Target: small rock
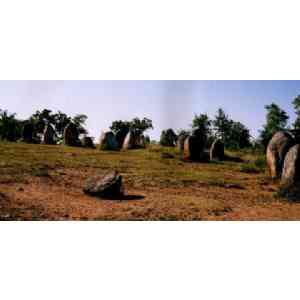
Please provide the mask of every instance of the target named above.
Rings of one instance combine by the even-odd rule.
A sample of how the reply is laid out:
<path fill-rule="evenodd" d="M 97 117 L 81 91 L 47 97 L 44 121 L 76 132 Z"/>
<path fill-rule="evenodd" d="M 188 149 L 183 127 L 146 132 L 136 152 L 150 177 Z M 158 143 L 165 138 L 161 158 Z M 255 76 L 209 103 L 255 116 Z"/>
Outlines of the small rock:
<path fill-rule="evenodd" d="M 17 191 L 22 192 L 24 191 L 24 188 L 23 187 L 19 187 L 18 186 Z"/>
<path fill-rule="evenodd" d="M 245 189 L 245 188 L 238 184 L 227 184 L 223 187 L 230 189 L 238 189 L 242 190 Z"/>
<path fill-rule="evenodd" d="M 164 159 L 173 159 L 175 156 L 172 154 L 166 152 L 162 152 L 164 153 L 161 153 L 161 158 Z"/>
<path fill-rule="evenodd" d="M 111 199 L 119 198 L 123 196 L 124 194 L 124 189 L 122 183 L 122 176 L 116 171 L 112 171 L 103 176 L 104 175 L 100 175 L 87 179 L 84 186 L 83 190 L 86 194 L 97 197 Z"/>

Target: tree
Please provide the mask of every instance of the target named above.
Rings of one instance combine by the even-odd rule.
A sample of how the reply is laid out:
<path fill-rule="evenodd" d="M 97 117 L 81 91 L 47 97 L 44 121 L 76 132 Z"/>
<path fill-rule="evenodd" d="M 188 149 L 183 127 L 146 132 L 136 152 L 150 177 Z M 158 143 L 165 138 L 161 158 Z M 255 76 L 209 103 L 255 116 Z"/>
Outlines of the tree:
<path fill-rule="evenodd" d="M 64 132 L 65 127 L 70 123 L 72 119 L 65 114 L 60 111 L 58 111 L 55 115 L 54 113 L 55 125 L 55 130 L 58 136 L 61 138 Z"/>
<path fill-rule="evenodd" d="M 232 126 L 232 122 L 231 121 L 222 108 L 219 108 L 215 117 L 215 118 L 212 123 L 213 123 L 215 134 L 218 138 L 222 139 L 225 144 L 226 144 L 228 140 L 230 135 L 230 131 Z"/>
<path fill-rule="evenodd" d="M 200 115 L 195 115 L 194 120 L 193 118 L 192 128 L 200 133 L 207 138 L 211 135 L 211 128 L 212 122 L 209 118 L 207 114 L 198 114 Z"/>
<path fill-rule="evenodd" d="M 41 110 L 43 111 L 37 111 L 30 117 L 29 121 L 34 125 L 35 131 L 35 135 L 39 135 L 42 134 L 46 125 L 46 124 L 50 124 L 54 126 L 55 126 L 55 118 L 51 110 L 45 109 Z"/>
<path fill-rule="evenodd" d="M 227 148 L 241 149 L 246 148 L 251 146 L 251 138 L 250 131 L 245 125 L 240 122 L 235 121 L 230 118 L 224 111 L 221 107 L 217 112 L 215 119 L 213 121 L 215 136 L 218 138 L 222 139 L 224 143 Z"/>
<path fill-rule="evenodd" d="M 119 121 L 114 121 L 110 127 L 110 128 L 115 134 L 119 131 L 124 131 L 128 132 L 131 127 L 131 122 L 127 121 L 117 120 Z"/>
<path fill-rule="evenodd" d="M 141 120 L 138 118 L 134 118 L 131 123 L 131 129 L 135 131 L 138 135 L 142 134 L 149 129 L 153 129 L 153 125 L 152 120 L 148 119 L 149 118 L 144 118 Z"/>
<path fill-rule="evenodd" d="M 250 142 L 251 137 L 249 129 L 244 125 L 242 123 L 233 121 L 231 119 L 231 127 L 230 134 L 228 138 L 227 146 L 230 148 L 239 149 L 247 148 L 251 146 L 251 140 Z"/>
<path fill-rule="evenodd" d="M 131 121 L 124 121 L 120 120 L 116 121 L 113 122 L 110 128 L 115 134 L 119 131 L 127 131 L 132 130 L 136 132 L 139 135 L 143 134 L 143 133 L 149 129 L 153 129 L 153 127 L 152 120 L 145 118 L 141 120 L 139 118 L 135 118 Z"/>
<path fill-rule="evenodd" d="M 15 141 L 21 137 L 22 127 L 22 122 L 16 119 L 16 114 L 11 114 L 9 113 L 5 110 L 0 110 L 0 139 L 3 140 L 11 141 L 11 142 Z"/>
<path fill-rule="evenodd" d="M 71 122 L 75 124 L 78 130 L 79 134 L 87 134 L 87 131 L 84 126 L 86 121 L 88 117 L 86 115 L 82 114 L 75 115 L 73 118 L 64 113 L 60 111 L 54 113 L 48 109 L 44 109 L 41 111 L 37 111 L 29 118 L 29 122 L 33 124 L 35 129 L 34 134 L 36 138 L 42 136 L 44 129 L 47 124 L 51 124 L 54 128 L 59 138 L 62 138 L 65 127 Z"/>
<path fill-rule="evenodd" d="M 79 134 L 87 134 L 87 130 L 84 128 L 86 121 L 89 118 L 85 115 L 83 114 L 79 114 L 77 115 L 72 118 L 72 122 L 74 123 L 77 128 Z"/>
<path fill-rule="evenodd" d="M 296 130 L 300 130 L 300 95 L 298 95 L 293 101 L 292 103 L 294 107 L 296 115 L 296 119 L 294 124 L 293 125 L 294 129 Z"/>
<path fill-rule="evenodd" d="M 177 136 L 173 130 L 174 129 L 169 129 L 162 131 L 160 140 L 160 144 L 163 146 L 170 147 L 174 147 L 176 145 L 177 137 Z"/>
<path fill-rule="evenodd" d="M 269 104 L 271 105 L 266 105 L 265 108 L 267 111 L 266 119 L 266 123 L 263 127 L 263 129 L 260 133 L 260 137 L 261 141 L 265 148 L 266 148 L 273 135 L 278 131 L 285 130 L 287 129 L 287 124 L 289 117 L 285 111 L 280 108 L 277 104 L 273 103 Z"/>

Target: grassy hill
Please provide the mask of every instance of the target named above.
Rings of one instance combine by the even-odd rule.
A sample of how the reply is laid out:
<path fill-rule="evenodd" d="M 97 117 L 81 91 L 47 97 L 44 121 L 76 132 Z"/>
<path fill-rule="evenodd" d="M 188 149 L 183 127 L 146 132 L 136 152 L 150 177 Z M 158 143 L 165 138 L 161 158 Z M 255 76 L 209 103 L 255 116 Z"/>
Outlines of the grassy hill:
<path fill-rule="evenodd" d="M 270 180 L 264 171 L 264 160 L 256 155 L 247 153 L 228 153 L 229 159 L 224 162 L 201 163 L 181 162 L 175 149 L 152 146 L 144 150 L 134 150 L 126 152 L 107 152 L 89 149 L 15 143 L 0 143 L 0 220 L 7 220 L 290 220 L 300 220 L 300 204 L 287 202 L 276 197 L 277 183 Z M 101 174 L 116 168 L 123 176 L 127 197 L 121 201 L 102 200 L 85 195 L 82 190 L 85 179 L 94 174 Z M 161 155 L 166 152 L 172 155 Z"/>

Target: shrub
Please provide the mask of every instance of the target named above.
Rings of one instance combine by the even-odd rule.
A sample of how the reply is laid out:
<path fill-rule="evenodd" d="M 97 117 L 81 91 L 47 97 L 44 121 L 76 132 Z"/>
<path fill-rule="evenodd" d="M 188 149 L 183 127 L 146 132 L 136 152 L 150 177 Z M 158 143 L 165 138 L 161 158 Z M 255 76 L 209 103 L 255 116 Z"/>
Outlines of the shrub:
<path fill-rule="evenodd" d="M 240 168 L 240 171 L 244 173 L 251 173 L 255 174 L 260 173 L 260 169 L 256 166 L 254 162 L 244 163 Z"/>

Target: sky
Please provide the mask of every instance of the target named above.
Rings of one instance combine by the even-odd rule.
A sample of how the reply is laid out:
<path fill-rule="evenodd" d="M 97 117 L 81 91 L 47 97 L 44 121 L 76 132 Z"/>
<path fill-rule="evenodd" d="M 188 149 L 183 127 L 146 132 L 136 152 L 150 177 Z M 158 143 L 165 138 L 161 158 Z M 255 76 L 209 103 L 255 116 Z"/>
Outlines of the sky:
<path fill-rule="evenodd" d="M 232 120 L 243 122 L 250 130 L 253 137 L 258 137 L 258 131 L 264 125 L 266 113 L 263 106 L 275 102 L 291 116 L 290 122 L 294 121 L 295 117 L 291 101 L 300 93 L 300 81 L 141 81 L 0 81 L 0 109 L 7 110 L 12 113 L 17 113 L 17 118 L 26 119 L 37 110 L 41 110 L 45 108 L 55 111 L 59 110 L 69 115 L 84 114 L 88 115 L 87 128 L 90 135 L 98 139 L 102 131 L 106 131 L 114 120 L 130 120 L 136 117 L 142 118 L 146 117 L 153 120 L 154 129 L 147 132 L 152 139 L 159 139 L 161 131 L 168 128 L 179 129 L 189 129 L 195 114 L 206 113 L 213 118 L 218 108 L 222 107 Z"/>

